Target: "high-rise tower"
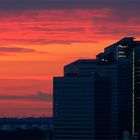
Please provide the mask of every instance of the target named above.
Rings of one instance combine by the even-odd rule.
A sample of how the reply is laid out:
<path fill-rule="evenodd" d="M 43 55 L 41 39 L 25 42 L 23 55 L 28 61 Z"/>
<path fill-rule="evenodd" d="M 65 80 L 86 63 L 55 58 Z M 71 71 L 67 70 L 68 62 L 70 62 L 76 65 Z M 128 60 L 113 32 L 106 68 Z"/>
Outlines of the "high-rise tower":
<path fill-rule="evenodd" d="M 104 52 L 97 55 L 96 59 L 86 59 L 78 60 L 64 67 L 64 77 L 55 77 L 54 80 L 54 139 L 58 140 L 119 140 L 123 138 L 123 133 L 128 132 L 133 135 L 136 133 L 140 133 L 140 86 L 139 88 L 140 80 L 140 41 L 136 41 L 131 37 L 127 37 L 110 46 L 105 48 Z"/>

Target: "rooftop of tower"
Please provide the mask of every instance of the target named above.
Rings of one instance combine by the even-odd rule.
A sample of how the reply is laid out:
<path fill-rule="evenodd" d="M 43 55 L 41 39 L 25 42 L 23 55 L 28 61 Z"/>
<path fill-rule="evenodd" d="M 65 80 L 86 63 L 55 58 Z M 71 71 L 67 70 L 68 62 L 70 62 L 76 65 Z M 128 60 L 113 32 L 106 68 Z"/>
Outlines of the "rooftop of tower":
<path fill-rule="evenodd" d="M 93 67 L 93 65 L 110 65 L 118 63 L 118 62 L 125 63 L 125 62 L 130 60 L 132 53 L 132 49 L 135 48 L 140 48 L 140 41 L 135 41 L 134 39 L 136 38 L 132 37 L 125 37 L 123 38 L 117 42 L 111 45 L 107 46 L 104 50 L 104 52 L 102 52 L 96 55 L 96 59 L 79 59 L 69 64 L 64 66 L 64 72 L 68 74 L 72 74 L 79 73 L 77 72 L 81 69 L 85 70 L 83 69 L 88 68 L 86 69 Z"/>

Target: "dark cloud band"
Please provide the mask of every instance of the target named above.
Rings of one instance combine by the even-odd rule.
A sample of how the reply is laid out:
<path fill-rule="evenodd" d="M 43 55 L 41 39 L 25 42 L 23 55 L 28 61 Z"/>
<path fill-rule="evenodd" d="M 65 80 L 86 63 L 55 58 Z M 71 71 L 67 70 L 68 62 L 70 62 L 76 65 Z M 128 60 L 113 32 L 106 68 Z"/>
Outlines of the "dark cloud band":
<path fill-rule="evenodd" d="M 0 100 L 24 100 L 38 102 L 51 102 L 52 100 L 52 95 L 50 94 L 39 92 L 37 94 L 33 95 L 17 96 L 19 95 L 14 96 L 16 95 L 11 96 L 13 95 L 9 96 L 3 95 L 0 96 Z"/>
<path fill-rule="evenodd" d="M 135 8 L 139 8 L 140 1 L 136 0 L 102 0 L 1 0 L 0 3 L 0 9 L 10 10 L 23 9 L 61 9 L 78 8 L 100 8 L 113 7 L 118 9 Z"/>

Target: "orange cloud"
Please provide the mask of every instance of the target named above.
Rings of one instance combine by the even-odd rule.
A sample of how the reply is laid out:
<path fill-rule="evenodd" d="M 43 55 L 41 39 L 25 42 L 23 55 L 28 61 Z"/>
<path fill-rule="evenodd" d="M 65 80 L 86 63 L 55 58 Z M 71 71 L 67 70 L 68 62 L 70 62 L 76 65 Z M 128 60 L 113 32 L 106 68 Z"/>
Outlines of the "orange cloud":
<path fill-rule="evenodd" d="M 63 66 L 78 58 L 95 58 L 96 54 L 102 51 L 105 46 L 109 45 L 125 36 L 133 36 L 140 39 L 140 34 L 139 29 L 140 29 L 138 13 L 139 13 L 138 7 L 134 11 L 134 6 L 130 7 L 126 2 L 129 8 L 123 7 L 116 3 L 116 9 L 113 3 L 105 4 L 105 1 L 101 0 L 96 1 L 97 5 L 91 5 L 92 1 L 88 1 L 86 5 L 84 0 L 80 3 L 79 7 L 73 4 L 78 3 L 82 0 L 76 0 L 76 2 L 72 1 L 72 5 L 67 5 L 70 1 L 62 3 L 57 9 L 56 4 L 50 2 L 51 5 L 50 9 L 46 4 L 43 8 L 42 2 L 39 7 L 35 4 L 27 6 L 17 3 L 16 5 L 12 4 L 12 6 L 9 10 L 5 11 L 9 7 L 3 2 L 4 7 L 0 6 L 0 53 L 6 55 L 1 55 L 0 60 L 1 69 L 0 70 L 0 88 L 1 92 L 0 95 L 1 99 L 0 106 L 0 113 L 8 116 L 13 115 L 20 114 L 20 116 L 28 116 L 32 115 L 31 112 L 38 116 L 45 113 L 47 115 L 52 115 L 52 102 L 37 102 L 31 100 L 32 96 L 39 91 L 48 92 L 51 97 L 52 93 L 52 77 L 62 75 L 63 73 Z M 9 109 L 8 103 L 12 103 L 11 109 Z M 15 9 L 18 5 L 22 9 Z M 24 97 L 23 101 L 19 100 Z M 30 97 L 30 101 L 26 99 Z M 15 106 L 19 105 L 19 107 Z"/>

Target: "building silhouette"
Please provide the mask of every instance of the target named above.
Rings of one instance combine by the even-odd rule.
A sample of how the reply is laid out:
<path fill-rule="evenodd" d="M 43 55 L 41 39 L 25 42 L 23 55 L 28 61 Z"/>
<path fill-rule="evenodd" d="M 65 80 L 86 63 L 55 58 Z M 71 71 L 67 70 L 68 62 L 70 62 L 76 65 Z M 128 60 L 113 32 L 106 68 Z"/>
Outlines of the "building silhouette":
<path fill-rule="evenodd" d="M 140 41 L 135 41 L 133 37 L 126 37 L 114 44 L 105 48 L 103 53 L 98 54 L 95 59 L 81 59 L 76 61 L 69 64 L 64 67 L 64 77 L 55 77 L 53 85 L 54 87 L 54 140 L 119 140 L 128 137 L 129 140 L 136 135 L 139 137 L 140 131 L 140 65 Z"/>

